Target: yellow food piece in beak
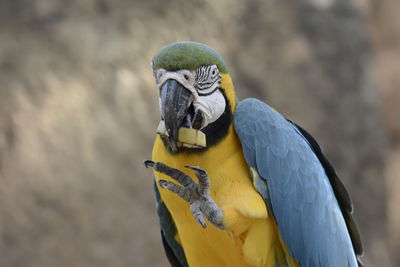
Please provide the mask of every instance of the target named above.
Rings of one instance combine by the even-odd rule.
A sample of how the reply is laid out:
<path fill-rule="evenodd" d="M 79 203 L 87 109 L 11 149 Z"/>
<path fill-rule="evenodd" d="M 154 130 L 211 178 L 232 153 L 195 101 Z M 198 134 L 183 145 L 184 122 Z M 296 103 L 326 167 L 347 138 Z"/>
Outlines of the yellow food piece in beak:
<path fill-rule="evenodd" d="M 206 136 L 202 131 L 191 128 L 188 128 L 182 127 L 179 129 L 178 136 L 178 146 L 190 148 L 205 148 L 206 146 Z M 165 124 L 164 120 L 161 120 L 158 126 L 157 130 L 157 134 L 164 138 L 169 136 L 165 126 Z"/>

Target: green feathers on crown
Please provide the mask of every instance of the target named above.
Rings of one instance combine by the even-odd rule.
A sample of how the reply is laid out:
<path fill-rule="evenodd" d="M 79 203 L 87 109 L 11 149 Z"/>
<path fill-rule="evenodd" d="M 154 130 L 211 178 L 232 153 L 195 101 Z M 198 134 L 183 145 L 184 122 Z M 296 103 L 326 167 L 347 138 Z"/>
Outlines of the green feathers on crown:
<path fill-rule="evenodd" d="M 216 51 L 209 47 L 203 44 L 192 42 L 177 42 L 168 45 L 160 49 L 154 57 L 152 63 L 153 61 L 153 68 L 154 70 L 162 68 L 171 71 L 175 71 L 183 69 L 190 70 L 192 71 L 197 69 L 198 67 L 206 65 L 211 65 L 216 64 L 221 72 L 226 73 L 227 69 L 224 61 L 220 55 Z"/>

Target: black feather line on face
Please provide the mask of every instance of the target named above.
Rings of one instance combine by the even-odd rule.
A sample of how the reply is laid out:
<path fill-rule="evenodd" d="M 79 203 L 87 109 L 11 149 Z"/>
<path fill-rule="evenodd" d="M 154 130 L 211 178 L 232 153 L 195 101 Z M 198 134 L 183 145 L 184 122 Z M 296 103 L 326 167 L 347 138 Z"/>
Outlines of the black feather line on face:
<path fill-rule="evenodd" d="M 198 96 L 208 96 L 212 94 L 218 90 L 221 90 L 221 88 L 217 87 L 215 89 L 210 92 L 206 93 L 202 93 L 198 92 Z"/>
<path fill-rule="evenodd" d="M 176 153 L 172 152 L 164 139 L 162 140 L 169 153 L 173 154 L 184 153 L 192 154 L 193 153 L 200 153 L 204 152 L 209 148 L 219 143 L 223 138 L 227 136 L 229 128 L 232 122 L 232 116 L 231 105 L 225 93 L 223 88 L 219 88 L 225 99 L 226 104 L 224 112 L 216 121 L 210 124 L 201 130 L 206 136 L 206 140 L 207 148 L 191 148 L 179 147 Z"/>
<path fill-rule="evenodd" d="M 209 82 L 201 83 L 199 83 L 195 85 L 196 89 L 200 90 L 204 90 L 209 88 L 216 83 L 219 79 L 219 77 L 216 77 L 215 79 Z"/>

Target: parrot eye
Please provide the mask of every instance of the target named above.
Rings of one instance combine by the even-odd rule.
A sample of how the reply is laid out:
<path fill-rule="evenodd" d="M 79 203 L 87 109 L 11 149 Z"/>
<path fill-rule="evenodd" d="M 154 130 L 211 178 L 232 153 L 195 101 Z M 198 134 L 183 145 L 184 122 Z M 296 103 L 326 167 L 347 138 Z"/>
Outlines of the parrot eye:
<path fill-rule="evenodd" d="M 211 65 L 209 66 L 202 66 L 196 70 L 196 82 L 195 87 L 199 90 L 204 90 L 209 88 L 214 87 L 214 85 L 218 83 L 219 79 L 219 71 L 217 66 L 215 65 Z"/>

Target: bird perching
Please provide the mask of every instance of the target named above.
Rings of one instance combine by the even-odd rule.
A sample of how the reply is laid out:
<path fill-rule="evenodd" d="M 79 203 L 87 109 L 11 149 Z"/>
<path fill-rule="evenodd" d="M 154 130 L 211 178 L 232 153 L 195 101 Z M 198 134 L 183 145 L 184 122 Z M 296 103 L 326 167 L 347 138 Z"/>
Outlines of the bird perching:
<path fill-rule="evenodd" d="M 208 46 L 191 42 L 179 42 L 163 47 L 154 57 L 152 63 L 153 72 L 159 92 L 161 121 L 158 127 L 151 160 L 145 160 L 145 165 L 154 169 L 155 191 L 162 238 L 165 250 L 172 266 L 314 266 L 337 267 L 362 265 L 357 257 L 363 253 L 359 233 L 352 217 L 352 203 L 347 191 L 315 140 L 303 129 L 285 118 L 266 104 L 256 99 L 237 100 L 232 82 L 222 57 Z M 194 169 L 194 180 L 186 173 Z"/>

